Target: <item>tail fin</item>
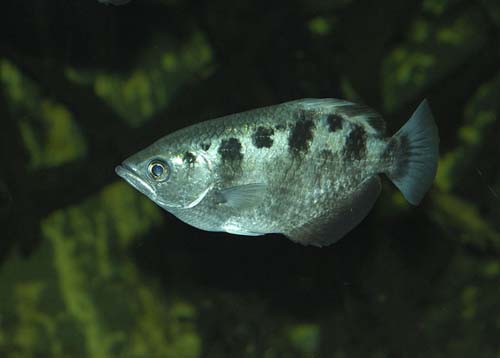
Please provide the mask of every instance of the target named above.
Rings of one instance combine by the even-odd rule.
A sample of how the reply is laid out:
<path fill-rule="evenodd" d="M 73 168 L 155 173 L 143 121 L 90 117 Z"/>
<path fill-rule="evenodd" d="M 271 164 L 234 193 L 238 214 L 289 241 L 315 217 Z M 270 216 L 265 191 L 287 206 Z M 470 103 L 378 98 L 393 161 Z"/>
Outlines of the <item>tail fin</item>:
<path fill-rule="evenodd" d="M 416 205 L 420 202 L 425 194 L 429 189 L 433 181 L 436 174 L 439 151 L 439 143 L 438 130 L 429 106 L 427 100 L 424 99 L 408 121 L 403 126 L 392 138 L 389 142 L 388 149 L 392 151 L 391 155 L 396 161 L 387 175 L 402 193 L 409 203 Z"/>

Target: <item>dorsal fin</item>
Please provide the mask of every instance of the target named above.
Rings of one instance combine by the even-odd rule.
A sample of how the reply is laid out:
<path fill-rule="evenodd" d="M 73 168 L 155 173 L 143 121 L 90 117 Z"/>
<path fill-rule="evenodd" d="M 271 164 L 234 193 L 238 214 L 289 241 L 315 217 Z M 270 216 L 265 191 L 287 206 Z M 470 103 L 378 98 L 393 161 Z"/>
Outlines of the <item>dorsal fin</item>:
<path fill-rule="evenodd" d="M 362 124 L 366 124 L 369 128 L 368 132 L 376 133 L 377 135 L 384 136 L 386 131 L 386 125 L 384 120 L 380 114 L 366 105 L 358 104 L 349 101 L 330 98 L 325 98 L 323 99 L 304 99 L 291 102 L 289 103 L 299 103 L 306 109 L 310 108 L 313 109 L 318 106 L 324 108 L 328 111 L 334 113 L 344 114 L 348 119 Z"/>
<path fill-rule="evenodd" d="M 342 113 L 346 114 L 350 118 L 356 119 L 356 117 L 364 119 L 369 126 L 377 133 L 382 136 L 384 136 L 386 131 L 386 125 L 384 120 L 380 114 L 367 106 L 353 103 L 346 103 L 338 107 L 338 110 Z"/>

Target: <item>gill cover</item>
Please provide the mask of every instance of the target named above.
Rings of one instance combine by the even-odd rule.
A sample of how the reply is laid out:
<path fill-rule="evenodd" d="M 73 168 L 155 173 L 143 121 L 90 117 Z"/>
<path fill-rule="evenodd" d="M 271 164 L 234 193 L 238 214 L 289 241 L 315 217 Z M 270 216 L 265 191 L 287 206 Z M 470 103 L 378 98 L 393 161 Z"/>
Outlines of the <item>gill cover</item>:
<path fill-rule="evenodd" d="M 169 179 L 163 182 L 157 183 L 155 202 L 166 209 L 171 208 L 191 208 L 200 203 L 213 187 L 213 177 L 210 162 L 203 153 L 187 152 L 186 153 L 168 158 L 170 172 Z"/>

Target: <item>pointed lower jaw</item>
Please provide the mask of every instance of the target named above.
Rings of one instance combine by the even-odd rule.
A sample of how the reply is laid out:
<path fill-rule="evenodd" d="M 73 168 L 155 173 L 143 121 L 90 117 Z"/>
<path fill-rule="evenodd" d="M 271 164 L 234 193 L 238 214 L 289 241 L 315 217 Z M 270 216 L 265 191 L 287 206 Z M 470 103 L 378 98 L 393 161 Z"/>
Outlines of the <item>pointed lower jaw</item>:
<path fill-rule="evenodd" d="M 123 165 L 118 165 L 115 169 L 116 174 L 122 178 L 126 181 L 136 189 L 148 197 L 154 199 L 155 193 L 151 185 L 145 181 L 139 176 L 134 172 L 134 170 L 129 167 L 125 164 L 121 164 Z"/>

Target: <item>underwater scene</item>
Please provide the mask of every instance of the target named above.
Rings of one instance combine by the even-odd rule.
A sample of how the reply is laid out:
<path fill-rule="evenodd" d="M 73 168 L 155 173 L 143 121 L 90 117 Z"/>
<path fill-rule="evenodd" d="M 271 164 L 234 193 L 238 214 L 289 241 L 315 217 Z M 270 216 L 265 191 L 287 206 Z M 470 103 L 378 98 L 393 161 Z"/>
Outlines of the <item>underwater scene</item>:
<path fill-rule="evenodd" d="M 295 0 L 283 1 L 241 0 L 3 0 L 0 15 L 0 357 L 185 358 L 284 358 L 463 358 L 500 358 L 500 2 L 496 0 Z"/>

